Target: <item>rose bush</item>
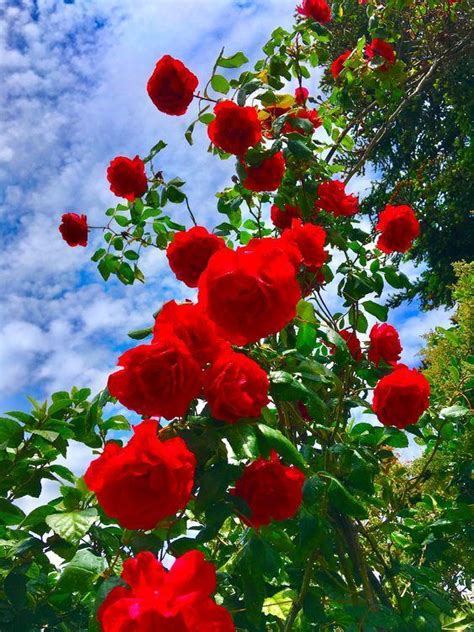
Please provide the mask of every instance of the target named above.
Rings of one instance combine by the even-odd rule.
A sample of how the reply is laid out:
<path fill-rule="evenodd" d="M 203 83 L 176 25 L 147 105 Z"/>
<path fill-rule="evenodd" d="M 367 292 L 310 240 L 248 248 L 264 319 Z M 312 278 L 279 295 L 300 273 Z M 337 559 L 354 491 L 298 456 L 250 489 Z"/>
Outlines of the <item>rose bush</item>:
<path fill-rule="evenodd" d="M 440 64 L 447 63 L 466 22 L 463 10 L 430 2 L 344 3 L 306 0 L 295 10 L 296 22 L 290 29 L 276 28 L 254 68 L 234 73 L 248 61 L 244 54 L 219 55 L 209 81 L 201 90 L 196 76 L 180 61 L 166 55 L 158 61 L 145 89 L 161 113 L 180 117 L 196 109 L 185 135 L 189 143 L 203 125 L 216 160 L 235 155 L 235 173 L 216 199 L 218 224 L 211 230 L 198 225 L 182 179 L 167 176 L 164 141 L 157 141 L 144 159 L 115 157 L 106 173 L 112 192 L 128 201 L 108 210 L 103 242 L 92 257 L 105 281 L 113 275 L 124 284 L 146 281 L 139 262 L 144 249 L 164 251 L 175 278 L 195 291 L 192 301 L 171 301 L 151 307 L 146 328 L 128 333 L 137 343 L 122 354 L 106 388 L 94 397 L 87 388 L 58 392 L 45 404 L 34 402 L 32 412 L 11 411 L 0 421 L 1 467 L 0 531 L 2 591 L 0 625 L 1 630 L 212 631 L 400 630 L 404 632 L 452 629 L 462 618 L 471 571 L 463 567 L 454 547 L 469 536 L 467 465 L 450 461 L 449 496 L 425 492 L 432 461 L 441 451 L 450 456 L 454 439 L 469 427 L 468 351 L 449 365 L 449 377 L 457 382 L 448 399 L 430 398 L 430 384 L 421 370 L 401 365 L 403 338 L 388 321 L 387 288 L 406 289 L 411 283 L 398 266 L 423 229 L 413 200 L 404 198 L 402 184 L 375 210 L 350 190 L 385 131 L 377 128 L 368 144 L 360 143 L 366 113 L 375 109 L 389 126 L 417 91 L 422 92 Z M 87 217 L 65 214 L 59 231 L 69 245 L 87 245 Z M 394 450 L 408 447 L 410 434 L 425 451 L 425 466 L 413 476 Z M 17 500 L 40 495 L 43 481 L 59 482 L 59 497 L 31 510 Z M 62 460 L 73 440 L 84 448 L 84 477 L 75 477 Z M 316 66 L 323 67 L 322 95 L 304 88 Z M 346 38 L 334 52 L 332 34 L 338 28 Z M 363 214 L 380 211 L 373 227 Z M 187 227 L 175 219 L 189 214 Z M 351 35 L 359 23 L 365 34 Z"/>

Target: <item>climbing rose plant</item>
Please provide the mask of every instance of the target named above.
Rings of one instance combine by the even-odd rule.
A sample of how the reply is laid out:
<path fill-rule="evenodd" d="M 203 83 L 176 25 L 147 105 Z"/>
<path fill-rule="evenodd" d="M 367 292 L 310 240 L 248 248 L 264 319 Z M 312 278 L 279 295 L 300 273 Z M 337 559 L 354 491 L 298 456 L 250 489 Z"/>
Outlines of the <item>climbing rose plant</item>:
<path fill-rule="evenodd" d="M 430 385 L 421 371 L 400 363 L 403 344 L 384 303 L 387 287 L 406 288 L 410 281 L 398 268 L 401 254 L 408 251 L 422 229 L 411 206 L 404 199 L 387 199 L 372 227 L 360 213 L 360 199 L 349 189 L 352 180 L 364 167 L 371 154 L 365 150 L 355 170 L 344 168 L 367 104 L 393 116 L 412 90 L 426 85 L 426 66 L 405 55 L 401 21 L 417 26 L 426 14 L 441 25 L 457 19 L 455 3 L 389 1 L 383 5 L 360 1 L 359 15 L 368 17 L 368 34 L 334 60 L 326 54 L 333 21 L 344 21 L 345 1 L 305 0 L 296 9 L 293 29 L 276 28 L 253 69 L 235 70 L 250 63 L 242 52 L 218 56 L 210 79 L 204 86 L 185 63 L 166 54 L 158 60 L 145 89 L 159 112 L 192 118 L 185 135 L 190 145 L 202 126 L 214 158 L 235 161 L 235 173 L 215 199 L 217 226 L 200 226 L 180 177 L 167 178 L 166 144 L 160 139 L 145 157 L 114 156 L 104 174 L 113 193 L 124 200 L 106 211 L 105 243 L 91 256 L 105 282 L 113 275 L 124 284 L 146 281 L 138 263 L 147 248 L 163 249 L 176 280 L 195 290 L 194 300 L 159 304 L 146 329 L 128 333 L 132 340 L 103 391 L 94 397 L 86 388 L 53 394 L 51 403 L 33 403 L 32 413 L 10 412 L 1 421 L 0 434 L 4 447 L 0 512 L 1 546 L 10 565 L 2 565 L 4 601 L 0 608 L 2 630 L 100 630 L 111 632 L 273 630 L 441 630 L 442 620 L 462 606 L 462 570 L 458 574 L 459 600 L 443 596 L 443 549 L 432 552 L 428 543 L 446 538 L 434 499 L 422 531 L 417 528 L 418 504 L 428 502 L 422 492 L 423 473 L 411 478 L 397 474 L 395 448 L 407 448 L 409 434 L 429 452 L 438 450 L 447 420 L 465 415 L 461 402 L 430 408 Z M 69 246 L 87 246 L 90 229 L 85 214 L 65 213 L 59 231 Z M 96 453 L 77 479 L 59 460 L 73 439 Z M 43 479 L 60 481 L 59 497 L 25 515 L 15 501 L 25 496 L 39 496 Z M 322 69 L 324 97 L 316 89 L 310 72 Z M 348 120 L 344 111 L 360 100 L 360 120 Z M 461 523 L 467 517 L 462 501 L 453 506 Z M 184 211 L 189 217 L 188 227 L 175 221 Z M 370 421 L 356 421 L 360 411 L 371 415 Z"/>

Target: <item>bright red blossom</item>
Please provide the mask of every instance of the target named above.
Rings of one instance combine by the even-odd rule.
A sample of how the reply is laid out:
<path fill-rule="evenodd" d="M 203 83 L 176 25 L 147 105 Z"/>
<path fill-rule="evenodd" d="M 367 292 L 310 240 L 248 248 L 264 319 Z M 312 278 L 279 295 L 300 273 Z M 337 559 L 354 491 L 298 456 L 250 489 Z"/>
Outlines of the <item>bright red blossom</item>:
<path fill-rule="evenodd" d="M 402 349 L 400 342 L 399 334 L 393 326 L 384 323 L 380 325 L 376 323 L 372 328 L 370 334 L 370 344 L 368 354 L 368 358 L 378 366 L 381 360 L 390 364 L 398 362 Z"/>
<path fill-rule="evenodd" d="M 312 133 L 316 129 L 322 125 L 322 123 L 317 111 L 318 110 L 310 110 L 302 108 L 293 114 L 289 115 L 283 127 L 283 132 L 287 134 L 290 133 L 299 133 L 304 135 L 306 132 L 301 128 L 294 124 L 298 119 L 302 119 L 307 120 L 311 123 L 312 127 Z"/>
<path fill-rule="evenodd" d="M 309 223 L 302 224 L 301 220 L 295 219 L 292 223 L 292 227 L 283 231 L 282 240 L 288 241 L 296 246 L 302 255 L 302 264 L 313 271 L 318 270 L 326 261 L 328 254 L 324 249 L 326 238 L 326 231 L 320 226 Z"/>
<path fill-rule="evenodd" d="M 150 416 L 162 416 L 168 419 L 184 415 L 193 399 L 197 397 L 201 389 L 202 381 L 201 367 L 193 357 L 185 344 L 177 337 L 169 333 L 166 337 L 162 336 L 157 343 L 149 345 L 140 345 L 125 352 L 119 359 L 118 364 L 123 368 L 109 376 L 108 388 L 112 396 L 116 398 L 126 407 L 140 414 Z"/>
<path fill-rule="evenodd" d="M 202 366 L 210 362 L 214 361 L 219 352 L 229 345 L 218 336 L 216 326 L 205 314 L 201 306 L 188 302 L 178 304 L 174 300 L 165 303 L 157 315 L 154 326 L 152 343 L 156 343 L 170 335 L 175 336 L 184 342 L 194 359 Z"/>
<path fill-rule="evenodd" d="M 284 209 L 279 208 L 276 204 L 273 204 L 271 208 L 271 219 L 274 225 L 278 228 L 282 230 L 286 228 L 290 228 L 293 219 L 302 217 L 302 212 L 300 207 L 287 204 L 285 204 Z"/>
<path fill-rule="evenodd" d="M 395 52 L 391 44 L 380 38 L 374 38 L 371 43 L 367 44 L 364 50 L 364 55 L 369 62 L 381 58 L 386 59 L 385 63 L 381 64 L 377 69 L 383 71 L 389 70 L 390 66 L 394 64 L 396 59 Z"/>
<path fill-rule="evenodd" d="M 420 230 L 420 226 L 413 210 L 410 206 L 404 205 L 392 206 L 389 203 L 379 215 L 376 231 L 381 233 L 376 245 L 379 249 L 388 254 L 395 252 L 405 252 L 409 250 L 414 240 L 419 236 Z"/>
<path fill-rule="evenodd" d="M 341 181 L 335 180 L 328 180 L 320 184 L 317 190 L 318 198 L 315 203 L 316 209 L 321 209 L 331 213 L 336 216 L 351 216 L 357 213 L 359 209 L 358 204 L 358 198 L 354 195 L 345 193 L 345 186 Z"/>
<path fill-rule="evenodd" d="M 245 188 L 252 191 L 259 192 L 276 190 L 280 185 L 285 172 L 285 161 L 282 152 L 281 151 L 266 159 L 258 166 L 249 166 L 242 163 L 246 176 L 242 183 Z"/>
<path fill-rule="evenodd" d="M 352 52 L 353 51 L 349 50 L 343 53 L 334 60 L 331 65 L 330 68 L 331 73 L 334 79 L 338 79 L 337 78 L 344 68 L 344 62 L 348 59 Z"/>
<path fill-rule="evenodd" d="M 320 23 L 328 23 L 331 19 L 331 9 L 325 0 L 303 0 L 302 4 L 297 7 L 297 12 L 305 17 L 310 18 Z"/>
<path fill-rule="evenodd" d="M 188 230 L 175 233 L 172 241 L 169 245 L 166 252 L 170 267 L 178 279 L 183 282 L 189 287 L 197 287 L 200 276 L 205 269 L 211 256 L 217 251 L 226 247 L 224 240 L 220 237 L 208 232 L 206 228 L 200 226 L 196 226 Z"/>
<path fill-rule="evenodd" d="M 136 557 L 125 561 L 121 576 L 126 585 L 113 588 L 99 608 L 97 615 L 103 632 L 234 632 L 235 628 L 230 614 L 224 607 L 217 605 L 211 596 L 216 589 L 216 572 L 212 563 L 206 561 L 201 551 L 193 550 L 186 553 L 176 560 L 168 572 L 162 564 L 150 551 L 139 552 Z"/>
<path fill-rule="evenodd" d="M 372 408 L 381 423 L 386 426 L 394 426 L 398 428 L 404 428 L 408 425 L 416 423 L 422 414 L 429 406 L 430 386 L 424 375 L 415 369 L 410 369 L 404 365 L 398 365 L 390 374 L 380 379 L 375 388 Z"/>
<path fill-rule="evenodd" d="M 230 349 L 221 353 L 211 368 L 206 371 L 204 381 L 204 395 L 210 407 L 211 413 L 214 418 L 232 423 L 243 417 L 259 417 L 262 409 L 268 402 L 268 395 L 269 381 L 266 372 L 254 361 L 242 353 L 236 353 Z"/>
<path fill-rule="evenodd" d="M 279 240 L 255 240 L 259 243 L 240 248 L 235 251 L 228 249 L 221 250 L 212 257 L 199 282 L 199 300 L 209 317 L 217 324 L 221 335 L 233 344 L 244 345 L 279 331 L 295 317 L 296 305 L 302 295 L 296 278 L 295 262 L 290 259 L 285 247 L 278 244 Z"/>
<path fill-rule="evenodd" d="M 154 104 L 160 111 L 170 115 L 181 115 L 185 113 L 193 98 L 194 92 L 198 85 L 198 78 L 180 61 L 168 55 L 164 55 L 158 62 L 147 84 L 147 90 L 150 97 Z"/>
<path fill-rule="evenodd" d="M 132 159 L 121 156 L 114 158 L 111 162 L 107 170 L 107 178 L 110 184 L 110 190 L 117 196 L 125 198 L 132 203 L 137 197 L 141 197 L 148 189 L 148 183 L 144 163 L 138 155 Z"/>
<path fill-rule="evenodd" d="M 351 355 L 355 361 L 360 361 L 363 356 L 361 349 L 361 345 L 359 340 L 354 332 L 346 329 L 339 331 L 339 335 L 344 339 Z"/>
<path fill-rule="evenodd" d="M 113 442 L 107 443 L 101 455 L 90 464 L 84 476 L 85 481 L 90 490 L 95 492 L 100 506 L 109 517 L 115 518 L 122 527 L 129 529 L 153 529 L 161 521 L 185 507 L 189 499 L 194 481 L 195 458 L 181 438 L 176 437 L 163 442 L 157 437 L 158 421 L 147 420 L 134 427 L 134 435 L 124 448 Z"/>
<path fill-rule="evenodd" d="M 88 216 L 70 212 L 62 215 L 61 222 L 59 229 L 63 239 L 69 246 L 74 247 L 79 245 L 84 247 L 87 246 L 88 236 L 88 228 L 87 217 Z"/>
<path fill-rule="evenodd" d="M 307 88 L 303 87 L 297 87 L 295 90 L 295 98 L 296 102 L 300 105 L 304 105 L 309 95 L 309 91 Z"/>
<path fill-rule="evenodd" d="M 302 490 L 305 479 L 303 472 L 294 466 L 286 466 L 281 463 L 277 453 L 273 450 L 269 459 L 259 458 L 245 468 L 241 477 L 236 481 L 235 488 L 229 491 L 233 495 L 242 498 L 247 504 L 251 511 L 250 516 L 241 518 L 245 523 L 255 528 L 269 524 L 274 520 L 279 521 L 293 517 L 300 507 L 302 500 Z"/>
<path fill-rule="evenodd" d="M 215 118 L 208 126 L 208 135 L 212 143 L 227 153 L 238 155 L 243 155 L 251 147 L 255 146 L 262 138 L 262 130 L 257 111 L 254 107 L 242 107 L 228 100 L 219 103 L 214 107 Z"/>

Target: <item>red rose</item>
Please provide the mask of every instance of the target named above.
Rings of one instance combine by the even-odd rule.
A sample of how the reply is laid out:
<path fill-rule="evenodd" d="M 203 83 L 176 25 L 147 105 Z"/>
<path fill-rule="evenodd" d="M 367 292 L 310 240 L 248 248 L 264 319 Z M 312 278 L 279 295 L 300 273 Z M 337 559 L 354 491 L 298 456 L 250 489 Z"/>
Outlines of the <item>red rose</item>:
<path fill-rule="evenodd" d="M 382 58 L 386 60 L 384 63 L 377 67 L 378 70 L 387 71 L 391 65 L 395 64 L 395 52 L 391 44 L 380 38 L 374 38 L 371 43 L 366 45 L 364 51 L 365 58 L 370 62 L 378 58 Z"/>
<path fill-rule="evenodd" d="M 347 330 L 340 330 L 339 334 L 345 341 L 347 345 L 349 351 L 351 355 L 355 361 L 360 361 L 363 356 L 361 349 L 360 341 L 354 331 Z"/>
<path fill-rule="evenodd" d="M 218 325 L 221 335 L 233 344 L 244 345 L 279 331 L 293 319 L 296 313 L 296 305 L 302 296 L 296 277 L 295 262 L 290 259 L 284 248 L 280 247 L 271 240 L 268 244 L 262 239 L 260 243 L 235 250 L 225 249 L 217 252 L 211 259 L 199 282 L 199 301 L 211 319 Z"/>
<path fill-rule="evenodd" d="M 142 415 L 162 417 L 169 419 L 184 415 L 188 409 L 191 402 L 200 393 L 202 382 L 202 373 L 199 365 L 181 340 L 170 334 L 155 344 L 138 346 L 127 351 L 120 357 L 118 364 L 124 368 L 110 375 L 108 381 L 108 388 L 112 396 L 118 399 L 125 407 Z"/>
<path fill-rule="evenodd" d="M 97 615 L 102 632 L 209 632 L 234 632 L 235 628 L 230 614 L 224 607 L 217 605 L 211 596 L 216 589 L 216 574 L 214 565 L 206 561 L 202 552 L 192 549 L 177 559 L 169 571 L 163 565 L 150 551 L 143 551 L 124 562 L 121 578 L 128 586 L 117 586 L 110 591 L 98 610 Z"/>
<path fill-rule="evenodd" d="M 186 111 L 193 98 L 194 92 L 198 85 L 198 78 L 180 61 L 168 55 L 164 55 L 157 63 L 153 72 L 147 84 L 147 90 L 150 97 L 157 108 L 162 112 L 171 115 L 183 115 Z"/>
<path fill-rule="evenodd" d="M 314 271 L 318 270 L 326 261 L 328 254 L 324 249 L 326 238 L 326 232 L 323 227 L 308 223 L 303 224 L 301 220 L 295 219 L 292 223 L 292 227 L 283 231 L 282 240 L 286 240 L 295 245 L 299 250 L 302 256 L 302 264 Z"/>
<path fill-rule="evenodd" d="M 115 519 L 125 529 L 154 529 L 159 522 L 184 508 L 189 500 L 194 481 L 195 458 L 181 438 L 177 437 L 161 442 L 157 435 L 158 423 L 153 420 L 146 420 L 133 428 L 134 434 L 126 446 L 122 447 L 114 442 L 107 443 L 101 455 L 90 464 L 84 476 L 85 481 L 90 490 L 95 492 L 99 504 L 108 516 Z"/>
<path fill-rule="evenodd" d="M 194 358 L 201 366 L 214 361 L 220 350 L 228 344 L 218 336 L 216 326 L 205 314 L 201 306 L 187 302 L 178 305 L 175 301 L 170 301 L 163 305 L 156 318 L 153 333 L 152 343 L 158 343 L 170 335 L 175 336 L 184 342 Z"/>
<path fill-rule="evenodd" d="M 294 121 L 301 119 L 305 119 L 309 121 L 312 125 L 312 133 L 316 129 L 321 126 L 322 123 L 317 111 L 317 110 L 300 109 L 296 113 L 289 116 L 288 117 L 283 127 L 283 131 L 285 134 L 292 133 L 296 133 L 305 134 L 305 131 L 294 124 Z"/>
<path fill-rule="evenodd" d="M 344 68 L 344 63 L 352 53 L 352 50 L 348 50 L 336 58 L 331 65 L 330 70 L 332 75 L 334 79 L 338 79 L 337 78 Z"/>
<path fill-rule="evenodd" d="M 245 188 L 252 191 L 259 192 L 276 190 L 280 185 L 285 172 L 285 161 L 282 152 L 279 152 L 266 159 L 258 166 L 248 166 L 242 163 L 246 176 L 242 183 Z"/>
<path fill-rule="evenodd" d="M 380 379 L 374 390 L 372 408 L 381 423 L 386 426 L 394 426 L 398 428 L 403 428 L 411 424 L 415 424 L 423 413 L 429 406 L 430 386 L 424 375 L 415 369 L 410 369 L 403 365 L 398 365 L 390 374 Z"/>
<path fill-rule="evenodd" d="M 273 204 L 271 208 L 271 219 L 274 225 L 278 228 L 282 230 L 290 227 L 293 219 L 302 217 L 302 212 L 300 207 L 287 204 L 286 203 L 284 209 L 279 208 L 276 204 Z"/>
<path fill-rule="evenodd" d="M 322 23 L 328 23 L 331 19 L 331 9 L 325 0 L 303 0 L 302 4 L 297 7 L 297 12 L 302 15 L 308 18 L 311 18 L 316 21 Z"/>
<path fill-rule="evenodd" d="M 358 198 L 354 195 L 345 193 L 345 185 L 341 182 L 337 180 L 328 180 L 320 184 L 317 190 L 318 198 L 315 203 L 316 209 L 321 209 L 334 214 L 336 216 L 350 216 L 358 213 Z"/>
<path fill-rule="evenodd" d="M 148 189 L 148 185 L 144 162 L 137 155 L 132 159 L 121 156 L 114 158 L 111 162 L 107 170 L 107 178 L 110 184 L 110 190 L 117 196 L 125 198 L 132 203 L 137 197 L 141 197 Z"/>
<path fill-rule="evenodd" d="M 246 251 L 255 251 L 260 250 L 263 255 L 266 253 L 272 253 L 276 250 L 285 255 L 290 261 L 295 269 L 295 273 L 298 272 L 302 263 L 302 256 L 300 251 L 296 245 L 288 240 L 285 240 L 280 237 L 266 237 L 262 238 L 252 238 L 246 246 L 242 246 L 239 250 Z"/>
<path fill-rule="evenodd" d="M 262 409 L 269 402 L 268 395 L 269 381 L 266 372 L 254 361 L 243 354 L 228 349 L 220 354 L 212 366 L 205 372 L 204 383 L 204 397 L 208 401 L 213 418 L 232 423 L 243 417 L 259 417 Z"/>
<path fill-rule="evenodd" d="M 241 519 L 247 524 L 255 528 L 269 524 L 274 520 L 279 521 L 293 517 L 300 507 L 302 500 L 302 490 L 305 479 L 303 472 L 294 466 L 286 466 L 281 463 L 277 453 L 273 450 L 268 460 L 261 457 L 246 467 L 241 477 L 236 481 L 235 488 L 229 491 L 233 495 L 242 498 L 247 504 L 251 511 L 250 517 Z"/>
<path fill-rule="evenodd" d="M 66 241 L 69 246 L 74 247 L 79 245 L 84 247 L 87 246 L 88 236 L 88 228 L 87 217 L 88 216 L 70 212 L 62 215 L 61 222 L 59 229 L 63 239 Z"/>
<path fill-rule="evenodd" d="M 196 226 L 186 231 L 176 233 L 172 241 L 167 248 L 167 257 L 171 268 L 178 280 L 182 281 L 189 287 L 197 287 L 200 276 L 205 269 L 211 256 L 217 251 L 226 247 L 224 240 L 220 237 L 208 232 L 206 228 L 200 226 Z"/>
<path fill-rule="evenodd" d="M 405 252 L 409 250 L 414 240 L 419 236 L 420 230 L 420 226 L 418 221 L 412 208 L 406 205 L 392 206 L 389 203 L 379 215 L 376 231 L 381 233 L 376 245 L 379 249 L 388 254 L 395 252 Z"/>
<path fill-rule="evenodd" d="M 309 95 L 309 91 L 307 88 L 303 87 L 297 87 L 295 90 L 295 98 L 296 102 L 300 105 L 304 105 Z"/>
<path fill-rule="evenodd" d="M 368 354 L 368 358 L 378 366 L 381 359 L 390 364 L 398 362 L 402 349 L 400 342 L 399 334 L 393 326 L 384 323 L 380 325 L 376 323 L 372 328 L 370 334 L 370 344 Z"/>
<path fill-rule="evenodd" d="M 260 122 L 257 111 L 254 107 L 241 107 L 229 100 L 218 103 L 214 108 L 215 118 L 208 126 L 208 135 L 212 143 L 226 152 L 231 154 L 242 155 L 251 147 L 255 146 L 262 138 L 262 131 Z"/>

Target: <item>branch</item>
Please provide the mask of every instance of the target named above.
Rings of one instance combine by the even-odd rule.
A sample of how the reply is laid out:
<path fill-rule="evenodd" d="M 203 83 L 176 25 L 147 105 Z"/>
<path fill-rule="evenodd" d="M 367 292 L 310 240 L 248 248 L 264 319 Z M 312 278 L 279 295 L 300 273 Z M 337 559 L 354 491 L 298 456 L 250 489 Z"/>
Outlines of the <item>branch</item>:
<path fill-rule="evenodd" d="M 314 562 L 315 562 L 317 556 L 317 552 L 313 551 L 310 556 L 306 565 L 301 586 L 300 591 L 291 608 L 284 627 L 283 632 L 290 632 L 293 628 L 293 624 L 298 614 L 303 607 L 303 603 L 310 585 Z"/>

